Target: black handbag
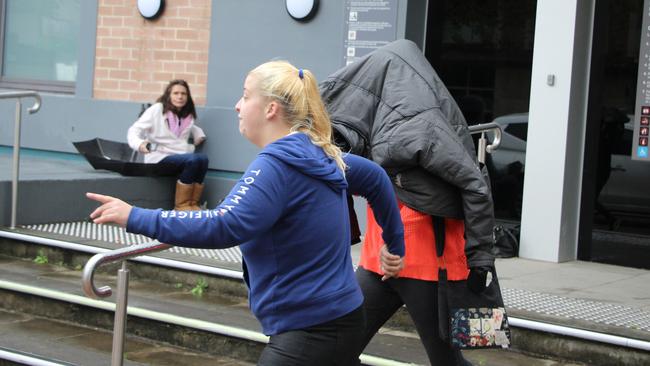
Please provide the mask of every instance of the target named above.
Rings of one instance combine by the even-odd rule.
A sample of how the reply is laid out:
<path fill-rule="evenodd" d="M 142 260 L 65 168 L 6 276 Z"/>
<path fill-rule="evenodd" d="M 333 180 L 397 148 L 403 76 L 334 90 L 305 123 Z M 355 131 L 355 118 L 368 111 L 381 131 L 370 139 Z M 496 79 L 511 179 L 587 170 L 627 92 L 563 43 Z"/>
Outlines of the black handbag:
<path fill-rule="evenodd" d="M 444 218 L 433 217 L 437 253 L 440 265 L 438 287 L 438 308 L 439 330 L 440 337 L 453 347 L 459 349 L 494 348 L 508 348 L 511 343 L 511 333 L 495 268 L 491 272 L 491 281 L 481 293 L 476 293 L 468 288 L 466 280 L 453 281 L 447 280 L 447 273 L 442 256 L 444 249 Z"/>

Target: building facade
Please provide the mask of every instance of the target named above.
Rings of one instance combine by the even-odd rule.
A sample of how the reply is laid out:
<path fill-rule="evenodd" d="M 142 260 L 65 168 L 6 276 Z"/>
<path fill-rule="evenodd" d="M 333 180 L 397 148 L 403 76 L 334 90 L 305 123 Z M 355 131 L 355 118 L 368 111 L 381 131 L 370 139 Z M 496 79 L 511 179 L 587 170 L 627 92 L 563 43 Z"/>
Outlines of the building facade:
<path fill-rule="evenodd" d="M 502 149 L 491 157 L 492 180 L 498 217 L 513 225 L 520 222 L 520 257 L 556 262 L 583 259 L 638 266 L 633 258 L 649 256 L 650 250 L 639 244 L 649 238 L 650 196 L 647 192 L 649 163 L 632 159 L 628 138 L 643 139 L 636 127 L 639 70 L 644 19 L 649 12 L 644 0 L 453 0 L 322 0 L 309 20 L 295 20 L 288 12 L 284 0 L 167 0 L 160 16 L 149 20 L 139 13 L 136 0 L 3 0 L 1 6 L 0 88 L 7 90 L 38 90 L 44 98 L 40 113 L 23 117 L 22 147 L 61 152 L 75 152 L 72 142 L 96 137 L 124 141 L 127 128 L 136 119 L 144 103 L 153 103 L 169 80 L 179 78 L 189 81 L 198 108 L 199 123 L 209 137 L 203 151 L 209 155 L 211 170 L 242 172 L 258 150 L 239 135 L 234 106 L 241 94 L 243 79 L 251 68 L 270 59 L 285 59 L 300 67 L 309 68 L 321 79 L 358 57 L 394 39 L 407 38 L 418 44 L 461 106 L 470 124 L 498 121 L 505 131 Z M 13 123 L 0 121 L 0 146 L 13 144 Z M 14 116 L 14 102 L 0 101 L 1 115 Z"/>

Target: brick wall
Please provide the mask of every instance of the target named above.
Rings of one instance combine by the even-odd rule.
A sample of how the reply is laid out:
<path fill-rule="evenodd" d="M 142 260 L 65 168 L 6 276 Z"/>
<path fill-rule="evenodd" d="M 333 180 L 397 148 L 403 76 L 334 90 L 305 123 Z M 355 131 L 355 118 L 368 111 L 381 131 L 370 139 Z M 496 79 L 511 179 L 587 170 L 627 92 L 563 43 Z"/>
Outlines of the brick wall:
<path fill-rule="evenodd" d="M 138 13 L 136 0 L 99 0 L 94 82 L 94 97 L 99 99 L 123 100 L 153 103 L 157 97 L 161 95 L 168 81 L 174 79 L 185 79 L 189 83 L 195 104 L 205 105 L 207 79 L 211 5 L 211 0 L 176 0 L 166 1 L 164 11 L 160 17 L 152 21 L 144 18 Z"/>

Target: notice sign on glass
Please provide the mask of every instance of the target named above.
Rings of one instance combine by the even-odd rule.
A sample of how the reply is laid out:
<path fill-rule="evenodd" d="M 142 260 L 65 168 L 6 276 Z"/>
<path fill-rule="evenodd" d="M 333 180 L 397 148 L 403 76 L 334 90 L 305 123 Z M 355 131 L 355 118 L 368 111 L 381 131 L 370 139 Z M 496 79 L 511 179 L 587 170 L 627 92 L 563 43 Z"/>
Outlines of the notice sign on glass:
<path fill-rule="evenodd" d="M 650 0 L 645 0 L 643 11 L 643 26 L 642 24 L 637 80 L 637 90 L 634 129 L 632 145 L 632 159 L 650 161 L 648 147 L 648 143 L 650 124 Z"/>
<path fill-rule="evenodd" d="M 398 0 L 347 0 L 345 8 L 346 26 L 346 31 L 344 34 L 344 55 L 343 66 L 347 65 L 364 56 L 376 49 L 396 40 L 397 28 L 396 30 Z"/>

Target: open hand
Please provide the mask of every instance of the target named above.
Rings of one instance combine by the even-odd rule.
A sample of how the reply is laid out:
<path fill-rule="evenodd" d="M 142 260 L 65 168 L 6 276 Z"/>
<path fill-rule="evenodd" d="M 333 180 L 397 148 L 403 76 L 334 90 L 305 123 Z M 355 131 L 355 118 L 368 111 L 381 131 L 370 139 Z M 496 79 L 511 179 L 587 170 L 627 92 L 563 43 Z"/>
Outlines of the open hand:
<path fill-rule="evenodd" d="M 380 261 L 381 269 L 384 273 L 382 277 L 382 281 L 386 281 L 388 278 L 392 277 L 396 278 L 399 276 L 399 272 L 403 269 L 403 258 L 398 255 L 392 254 L 389 251 L 385 243 L 380 250 Z"/>
<path fill-rule="evenodd" d="M 102 205 L 93 211 L 90 216 L 94 223 L 102 224 L 107 223 L 114 223 L 122 227 L 125 227 L 132 208 L 132 206 L 117 198 L 105 195 L 102 195 L 94 193 L 86 193 L 86 196 L 90 199 L 100 202 Z"/>

